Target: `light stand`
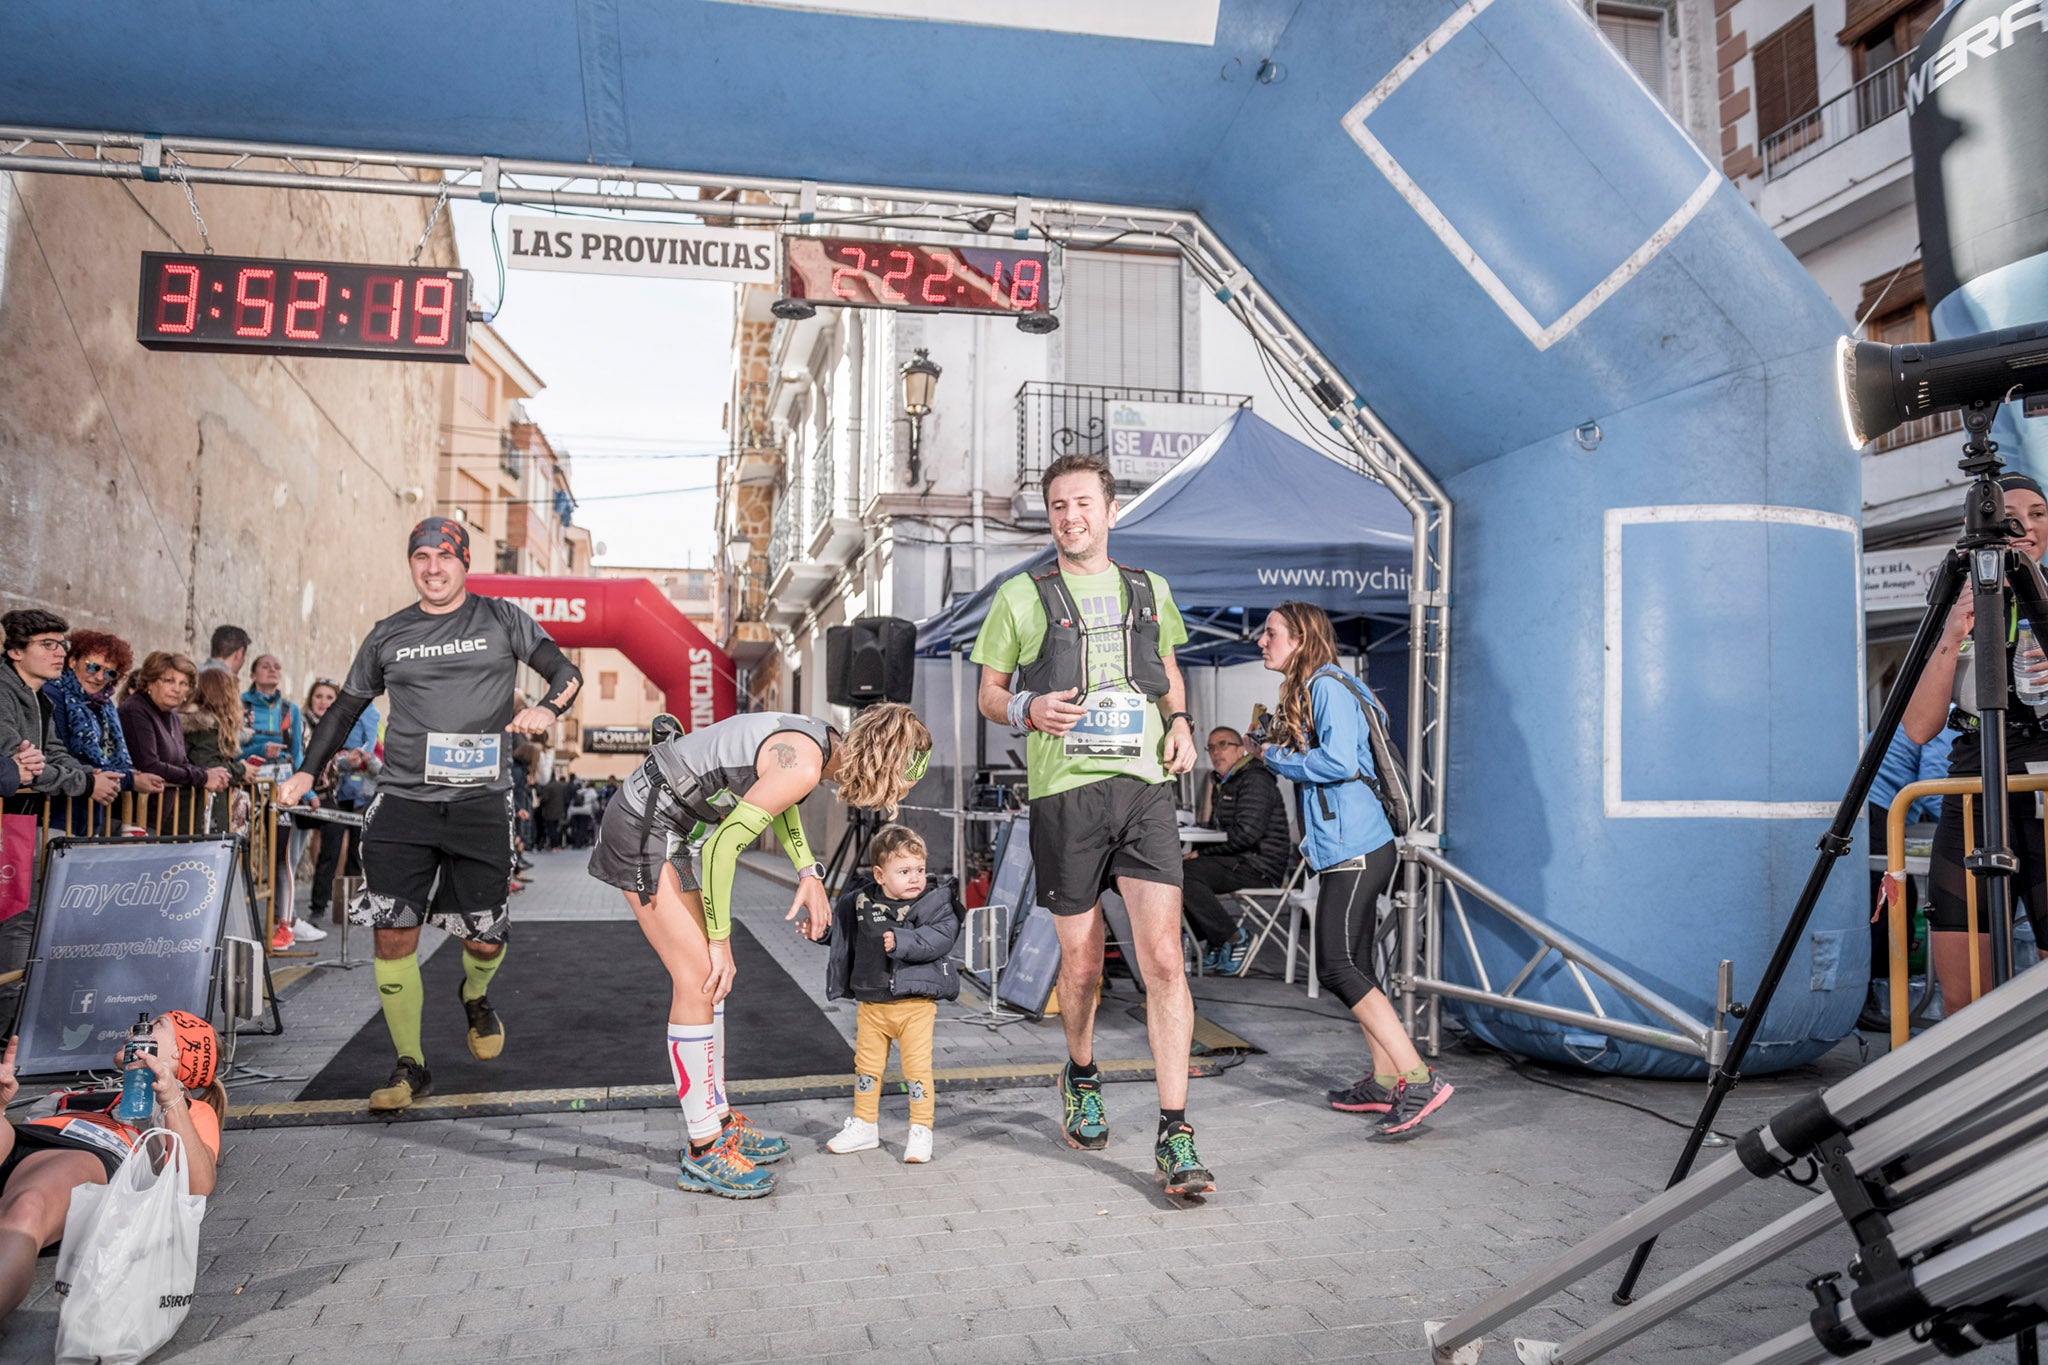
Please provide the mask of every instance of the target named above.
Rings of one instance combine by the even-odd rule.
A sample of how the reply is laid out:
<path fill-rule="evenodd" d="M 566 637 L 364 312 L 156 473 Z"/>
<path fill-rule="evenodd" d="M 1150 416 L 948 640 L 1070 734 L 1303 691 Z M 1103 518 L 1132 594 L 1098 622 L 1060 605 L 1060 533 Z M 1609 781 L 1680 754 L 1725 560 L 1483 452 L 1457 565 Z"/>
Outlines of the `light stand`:
<path fill-rule="evenodd" d="M 2038 638 L 2048 627 L 2048 585 L 2036 564 L 2010 547 L 2019 535 L 2005 515 L 1997 446 L 1987 434 L 2000 403 L 1982 400 L 1962 409 L 1967 436 L 1959 468 L 1973 479 L 1965 499 L 1965 530 L 1940 567 L 1908 653 L 1831 825 L 1818 844 L 1819 854 L 1751 1001 L 1735 1013 L 1741 1022 L 1724 1059 L 1712 1072 L 1709 1092 L 1684 1145 L 1666 1189 L 1675 1188 L 1687 1178 L 1725 1098 L 1741 1078 L 1742 1064 L 1793 955 L 1802 946 L 1806 925 L 1836 861 L 1848 852 L 1875 775 L 1966 579 L 1970 583 L 1976 613 L 1972 635 L 1983 779 L 1983 841 L 1965 863 L 1982 888 L 1992 940 L 1994 985 L 2011 976 L 2012 877 L 2019 863 L 2007 844 L 2007 757 L 2004 722 L 2010 685 L 2005 659 L 2007 613 L 2003 595 L 2008 586 Z M 1616 1304 L 1627 1305 L 1655 1242 L 1655 1229 L 1637 1248 L 1614 1296 Z M 2036 1358 L 2025 1339 L 2019 1348 L 2022 1365 Z"/>

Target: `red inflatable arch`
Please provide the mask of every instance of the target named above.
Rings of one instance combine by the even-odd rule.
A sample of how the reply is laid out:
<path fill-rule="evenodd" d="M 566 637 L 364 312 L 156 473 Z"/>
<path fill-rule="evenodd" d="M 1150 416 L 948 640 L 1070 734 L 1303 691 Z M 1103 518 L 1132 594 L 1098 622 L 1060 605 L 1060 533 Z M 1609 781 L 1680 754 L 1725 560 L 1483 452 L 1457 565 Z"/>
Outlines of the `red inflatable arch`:
<path fill-rule="evenodd" d="M 666 709 L 692 731 L 736 714 L 735 672 L 730 657 L 674 606 L 652 581 L 644 578 L 584 578 L 473 574 L 467 580 L 471 591 L 515 601 L 535 617 L 563 648 L 608 647 L 621 651 L 664 692 Z"/>

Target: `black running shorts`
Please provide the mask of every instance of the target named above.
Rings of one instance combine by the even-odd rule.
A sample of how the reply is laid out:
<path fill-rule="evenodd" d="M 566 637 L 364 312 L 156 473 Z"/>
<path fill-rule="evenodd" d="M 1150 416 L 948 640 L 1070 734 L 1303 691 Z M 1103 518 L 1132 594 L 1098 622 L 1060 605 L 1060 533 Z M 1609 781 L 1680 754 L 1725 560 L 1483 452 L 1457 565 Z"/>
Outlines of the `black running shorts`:
<path fill-rule="evenodd" d="M 366 812 L 361 851 L 365 889 L 350 908 L 351 923 L 377 928 L 415 928 L 428 924 L 475 943 L 503 943 L 509 939 L 508 899 L 513 857 L 513 806 L 511 792 L 481 791 L 445 801 L 413 801 L 387 792 L 378 794 Z"/>
<path fill-rule="evenodd" d="M 1930 864 L 1928 924 L 1934 931 L 1968 933 L 1966 888 L 1971 875 L 1966 871 L 1961 796 L 1943 796 Z M 2048 840 L 2041 820 L 2035 813 L 2035 796 L 2031 793 L 2010 794 L 2008 804 L 2008 845 L 2021 863 L 2019 875 L 2009 879 L 2013 888 L 2015 918 L 2024 910 L 2030 918 L 2037 944 L 2048 943 L 2048 888 Z M 1977 929 L 1980 934 L 1990 933 L 1988 910 L 1980 894 L 1977 907 Z M 1972 843 L 1981 842 L 1981 816 Z M 1972 807 L 1981 812 L 1981 796 Z"/>
<path fill-rule="evenodd" d="M 690 845 L 678 838 L 670 851 L 671 823 L 658 812 L 650 822 L 630 808 L 624 796 L 614 798 L 605 810 L 586 868 L 591 877 L 636 895 L 642 889 L 651 897 L 658 885 L 661 865 L 665 859 L 675 870 L 682 891 L 698 890 L 699 885 L 692 868 Z"/>
<path fill-rule="evenodd" d="M 1129 776 L 1115 776 L 1030 801 L 1030 841 L 1037 882 L 1036 902 L 1055 915 L 1083 914 L 1096 906 L 1101 893 L 1121 877 L 1179 887 L 1183 886 L 1181 849 L 1176 825 L 1172 783 L 1151 784 Z"/>

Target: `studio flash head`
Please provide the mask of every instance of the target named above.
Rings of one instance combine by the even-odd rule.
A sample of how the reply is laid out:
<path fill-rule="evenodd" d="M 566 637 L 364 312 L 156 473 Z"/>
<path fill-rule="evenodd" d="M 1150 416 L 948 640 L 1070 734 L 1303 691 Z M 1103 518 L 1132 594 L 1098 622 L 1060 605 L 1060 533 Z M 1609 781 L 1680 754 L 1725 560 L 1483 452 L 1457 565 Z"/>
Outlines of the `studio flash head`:
<path fill-rule="evenodd" d="M 1857 449 L 1908 421 L 1940 411 L 1983 404 L 1994 407 L 2010 398 L 2048 391 L 2048 323 L 2038 323 L 1931 343 L 1892 345 L 1843 337 L 1837 347 L 1836 382 L 1845 429 L 1851 445 Z"/>

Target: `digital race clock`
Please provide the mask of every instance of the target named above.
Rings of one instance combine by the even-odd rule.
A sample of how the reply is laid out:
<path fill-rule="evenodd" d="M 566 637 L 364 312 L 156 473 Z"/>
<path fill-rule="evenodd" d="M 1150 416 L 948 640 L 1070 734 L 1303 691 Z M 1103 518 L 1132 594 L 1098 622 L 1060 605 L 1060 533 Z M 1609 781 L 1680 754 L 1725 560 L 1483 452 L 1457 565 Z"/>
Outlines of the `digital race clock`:
<path fill-rule="evenodd" d="M 145 252 L 142 261 L 137 338 L 151 349 L 382 358 L 467 362 L 466 329 L 470 282 L 467 272 L 440 267 L 388 266 Z"/>
<path fill-rule="evenodd" d="M 1019 314 L 1049 313 L 1047 253 L 895 241 L 839 238 L 789 237 L 784 239 L 785 297 L 825 306 L 877 307 L 911 311 Z"/>

